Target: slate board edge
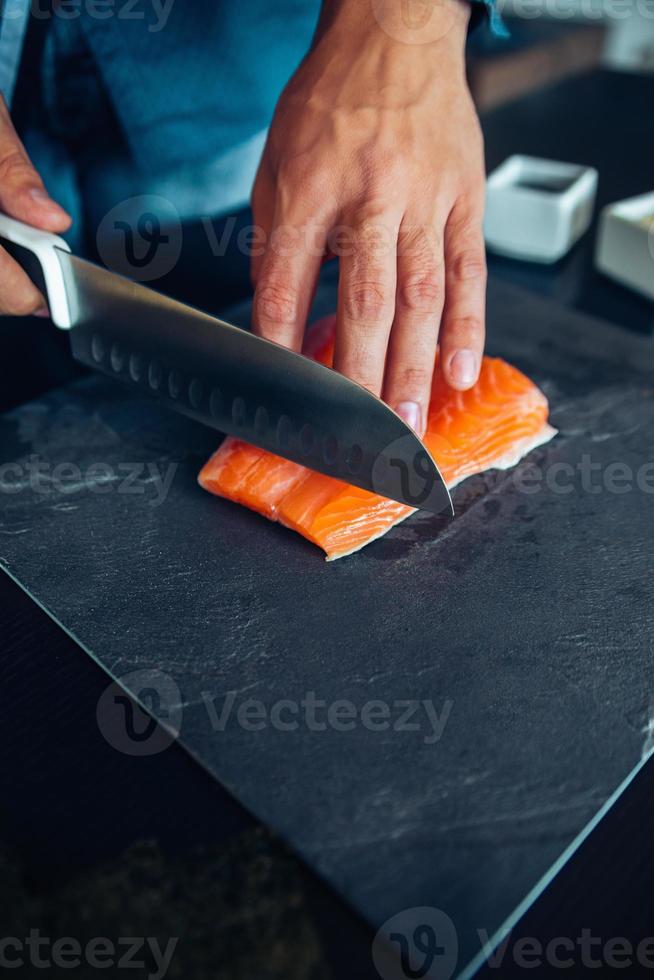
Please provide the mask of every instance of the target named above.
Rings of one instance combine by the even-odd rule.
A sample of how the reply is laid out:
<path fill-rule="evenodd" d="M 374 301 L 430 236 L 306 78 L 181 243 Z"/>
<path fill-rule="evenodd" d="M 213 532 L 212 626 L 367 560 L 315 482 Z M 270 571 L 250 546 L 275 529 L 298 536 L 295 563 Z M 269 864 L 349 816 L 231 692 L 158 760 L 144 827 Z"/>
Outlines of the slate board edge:
<path fill-rule="evenodd" d="M 584 843 L 649 761 L 654 753 L 653 747 L 636 765 L 604 803 L 597 812 L 565 849 L 560 856 L 529 892 L 488 941 L 487 947 L 482 949 L 457 975 L 456 980 L 470 980 L 484 964 L 489 956 L 496 950 L 520 920 L 529 910 Z"/>
<path fill-rule="evenodd" d="M 337 896 L 338 900 L 342 902 L 355 917 L 369 927 L 370 925 L 360 911 L 315 868 L 311 867 L 307 860 L 286 836 L 279 834 L 274 827 L 270 827 L 252 810 L 240 798 L 228 783 L 218 778 L 205 762 L 184 742 L 179 737 L 179 733 L 167 726 L 165 720 L 159 716 L 112 671 L 101 662 L 78 637 L 75 632 L 66 627 L 51 610 L 36 597 L 12 572 L 0 557 L 0 572 L 6 574 L 36 606 L 46 614 L 59 629 L 74 642 L 109 679 L 118 686 L 148 715 L 171 736 L 175 744 L 179 746 L 193 762 L 208 774 L 209 778 L 219 784 L 252 818 L 256 823 L 266 826 L 269 831 L 282 839 L 288 848 L 302 864 L 310 868 L 313 874 L 319 877 L 324 886 Z"/>
<path fill-rule="evenodd" d="M 455 980 L 471 980 L 487 959 L 497 948 L 575 854 L 654 754 L 654 746 L 634 767 L 610 795 L 594 816 L 567 846 L 556 861 L 532 888 L 509 916 L 505 920 L 473 959 L 456 974 Z M 85 646 L 75 633 L 62 624 L 59 620 L 11 571 L 0 558 L 0 569 L 109 677 L 112 681 L 118 685 L 148 714 L 165 730 L 174 736 L 174 740 L 194 762 L 233 796 L 255 820 L 261 821 L 222 779 L 218 779 L 208 766 L 183 742 L 166 725 L 163 719 L 159 717 Z M 362 919 L 361 912 L 341 893 L 337 891 L 338 897 L 357 918 Z M 306 860 L 290 841 L 283 837 L 288 847 L 304 865 Z M 334 891 L 334 886 L 322 876 L 317 869 L 313 868 L 313 873 L 318 875 L 327 888 Z M 272 833 L 278 832 L 271 826 Z"/>

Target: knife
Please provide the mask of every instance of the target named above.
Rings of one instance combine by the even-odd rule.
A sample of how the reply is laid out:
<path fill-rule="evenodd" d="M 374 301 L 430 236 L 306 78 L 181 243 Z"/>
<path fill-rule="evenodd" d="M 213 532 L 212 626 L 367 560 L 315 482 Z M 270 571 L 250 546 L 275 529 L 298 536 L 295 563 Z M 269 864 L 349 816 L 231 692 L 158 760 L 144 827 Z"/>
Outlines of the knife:
<path fill-rule="evenodd" d="M 159 399 L 162 403 L 206 425 L 322 473 L 408 505 L 436 513 L 453 512 L 450 494 L 435 462 L 415 432 L 380 399 L 345 376 L 310 359 L 73 255 L 63 239 L 0 214 L 0 244 L 24 269 L 46 298 L 54 324 L 69 331 L 73 358 L 87 366 Z"/>

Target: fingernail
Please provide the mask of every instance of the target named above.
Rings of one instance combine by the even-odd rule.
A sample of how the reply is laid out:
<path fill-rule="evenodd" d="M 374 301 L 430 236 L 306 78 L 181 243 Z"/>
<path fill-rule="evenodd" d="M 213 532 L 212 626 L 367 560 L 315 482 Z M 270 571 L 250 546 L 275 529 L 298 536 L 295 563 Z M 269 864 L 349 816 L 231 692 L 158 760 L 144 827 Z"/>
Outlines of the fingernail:
<path fill-rule="evenodd" d="M 58 214 L 66 214 L 63 208 L 53 200 L 45 190 L 40 188 L 34 188 L 29 191 L 30 196 L 38 205 Z"/>
<path fill-rule="evenodd" d="M 471 350 L 464 349 L 456 352 L 451 359 L 449 372 L 452 380 L 457 384 L 463 386 L 468 386 L 473 384 L 477 377 L 478 360 L 476 354 Z"/>
<path fill-rule="evenodd" d="M 405 401 L 399 403 L 396 407 L 397 414 L 411 427 L 421 436 L 422 432 L 421 409 L 417 403 L 409 401 Z"/>
<path fill-rule="evenodd" d="M 33 200 L 40 204 L 47 205 L 51 205 L 55 203 L 46 191 L 40 188 L 33 188 L 28 192 Z"/>
<path fill-rule="evenodd" d="M 48 307 L 41 307 L 32 314 L 37 317 L 48 318 L 50 317 L 50 312 Z"/>

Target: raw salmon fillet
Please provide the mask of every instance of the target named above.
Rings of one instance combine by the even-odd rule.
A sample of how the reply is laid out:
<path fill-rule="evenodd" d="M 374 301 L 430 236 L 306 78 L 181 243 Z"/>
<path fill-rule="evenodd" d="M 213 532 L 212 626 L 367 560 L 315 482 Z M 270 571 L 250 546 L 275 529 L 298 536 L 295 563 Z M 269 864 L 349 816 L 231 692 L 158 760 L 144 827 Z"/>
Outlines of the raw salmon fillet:
<path fill-rule="evenodd" d="M 329 561 L 351 554 L 382 535 L 415 511 L 410 507 L 352 486 L 261 450 L 233 437 L 228 437 L 199 473 L 199 484 L 210 492 L 243 505 L 294 530 L 323 549 Z M 548 424 L 548 403 L 545 396 L 524 374 L 501 359 L 484 357 L 479 380 L 472 389 L 461 393 L 447 387 L 436 365 L 425 442 L 450 489 L 469 476 L 491 468 L 507 468 L 516 464 L 527 452 L 551 439 L 557 431 Z M 309 332 L 305 353 L 330 367 L 333 358 L 335 321 L 333 316 L 316 323 Z"/>

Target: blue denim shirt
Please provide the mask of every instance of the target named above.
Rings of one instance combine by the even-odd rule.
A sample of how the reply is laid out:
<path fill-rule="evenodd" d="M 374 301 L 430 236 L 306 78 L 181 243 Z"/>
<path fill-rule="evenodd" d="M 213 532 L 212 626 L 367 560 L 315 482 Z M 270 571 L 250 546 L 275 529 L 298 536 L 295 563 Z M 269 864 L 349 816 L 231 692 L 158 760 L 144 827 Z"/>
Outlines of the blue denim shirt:
<path fill-rule="evenodd" d="M 172 166 L 214 158 L 243 144 L 269 125 L 279 94 L 310 45 L 319 13 L 320 0 L 237 0 L 188 3 L 168 0 L 169 17 L 157 19 L 152 7 L 144 21 L 126 21 L 117 16 L 102 21 L 86 15 L 81 23 L 101 71 L 137 165 L 158 171 L 169 170 Z"/>
<path fill-rule="evenodd" d="M 280 91 L 309 48 L 320 11 L 320 0 L 240 0 L 186 3 L 168 0 L 168 16 L 150 11 L 142 21 L 122 21 L 119 16 L 101 20 L 85 16 L 82 25 L 99 65 L 138 165 L 159 170 L 200 159 L 209 159 L 246 143 L 269 125 Z M 488 0 L 492 29 L 503 30 L 493 3 Z"/>
<path fill-rule="evenodd" d="M 86 0 L 70 7 L 73 17 L 59 10 L 46 30 L 67 42 L 67 34 L 83 36 L 119 126 L 124 147 L 102 147 L 96 155 L 86 153 L 83 194 L 99 213 L 133 194 L 161 194 L 173 201 L 182 218 L 227 211 L 246 202 L 272 115 L 282 89 L 310 46 L 322 0 L 116 0 L 111 4 Z M 23 135 L 51 193 L 76 213 L 74 196 L 79 190 L 79 159 L 67 161 L 65 141 L 37 128 Z M 0 27 L 0 86 L 10 101 L 28 0 L 5 0 Z M 79 73 L 78 90 L 87 84 L 77 58 L 62 57 L 63 66 L 55 64 L 47 80 L 39 79 L 45 101 L 59 98 L 56 91 L 64 73 Z M 491 29 L 497 34 L 504 30 L 494 10 L 494 0 L 481 0 L 490 12 Z M 92 117 L 95 111 L 92 100 L 81 111 Z M 45 108 L 44 121 L 53 115 L 53 106 Z"/>

